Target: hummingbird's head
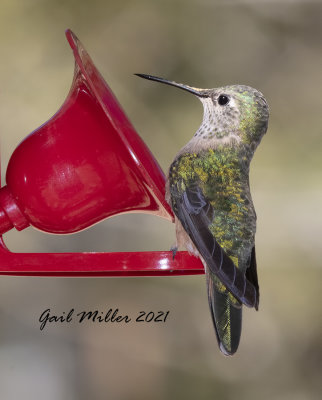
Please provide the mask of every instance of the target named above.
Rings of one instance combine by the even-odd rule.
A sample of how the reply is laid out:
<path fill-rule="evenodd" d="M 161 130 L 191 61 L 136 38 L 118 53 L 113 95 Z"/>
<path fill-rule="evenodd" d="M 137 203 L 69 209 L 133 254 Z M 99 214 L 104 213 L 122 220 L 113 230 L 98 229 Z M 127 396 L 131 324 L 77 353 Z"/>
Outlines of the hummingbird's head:
<path fill-rule="evenodd" d="M 219 142 L 230 142 L 229 138 L 238 143 L 250 144 L 255 150 L 260 141 L 267 129 L 269 113 L 268 105 L 262 93 L 252 87 L 241 85 L 233 85 L 219 88 L 202 90 L 203 96 L 199 97 L 203 104 L 204 108 L 204 116 L 202 124 L 196 134 L 210 138 L 214 137 Z"/>
<path fill-rule="evenodd" d="M 267 129 L 269 113 L 268 105 L 262 93 L 255 89 L 248 86 L 238 85 L 227 86 L 219 88 L 209 89 L 200 89 L 149 75 L 137 74 L 137 75 L 146 79 L 153 80 L 180 88 L 194 94 L 203 102 L 204 114 L 202 123 L 194 136 L 195 141 L 198 142 L 199 147 L 242 144 L 249 145 L 254 151 Z"/>

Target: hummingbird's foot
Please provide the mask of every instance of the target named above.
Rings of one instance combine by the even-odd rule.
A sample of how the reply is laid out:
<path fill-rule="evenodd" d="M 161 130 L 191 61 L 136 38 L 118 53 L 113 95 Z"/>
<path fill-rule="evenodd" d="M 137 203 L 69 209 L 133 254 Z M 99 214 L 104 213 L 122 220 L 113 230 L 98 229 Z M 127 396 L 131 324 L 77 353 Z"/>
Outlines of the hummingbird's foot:
<path fill-rule="evenodd" d="M 172 250 L 173 261 L 175 258 L 176 254 L 178 250 L 178 246 L 175 245 L 171 247 L 170 250 L 171 252 Z"/>

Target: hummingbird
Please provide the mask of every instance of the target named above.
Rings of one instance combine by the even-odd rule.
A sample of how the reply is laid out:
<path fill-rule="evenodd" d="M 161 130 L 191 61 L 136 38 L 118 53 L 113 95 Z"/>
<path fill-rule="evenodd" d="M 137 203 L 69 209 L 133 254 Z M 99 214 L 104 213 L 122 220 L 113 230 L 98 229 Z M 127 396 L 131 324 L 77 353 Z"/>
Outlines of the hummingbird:
<path fill-rule="evenodd" d="M 204 110 L 202 123 L 188 143 L 177 153 L 169 169 L 166 185 L 166 198 L 175 215 L 176 237 L 176 244 L 172 249 L 174 257 L 178 248 L 183 247 L 190 253 L 200 258 L 205 269 L 209 305 L 219 347 L 223 354 L 227 356 L 235 354 L 239 345 L 242 325 L 242 304 L 258 310 L 259 298 L 259 290 L 255 249 L 256 214 L 250 193 L 249 178 L 250 163 L 257 147 L 267 130 L 269 114 L 268 104 L 262 93 L 251 87 L 243 85 L 233 85 L 210 89 L 201 89 L 150 75 L 136 74 L 140 77 L 177 87 L 193 94 L 201 100 Z"/>

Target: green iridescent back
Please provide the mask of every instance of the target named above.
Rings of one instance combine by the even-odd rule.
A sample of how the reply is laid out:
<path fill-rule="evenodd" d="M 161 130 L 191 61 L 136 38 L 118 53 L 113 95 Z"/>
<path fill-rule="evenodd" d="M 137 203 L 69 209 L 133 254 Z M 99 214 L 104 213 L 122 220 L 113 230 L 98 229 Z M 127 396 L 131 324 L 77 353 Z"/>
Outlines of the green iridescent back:
<path fill-rule="evenodd" d="M 198 154 L 190 153 L 183 154 L 174 161 L 170 168 L 170 190 L 174 212 L 176 212 L 176 200 L 175 193 L 183 193 L 185 189 L 196 182 L 214 209 L 214 218 L 209 228 L 223 249 L 232 259 L 237 267 L 245 271 L 248 266 L 249 257 L 254 244 L 254 240 L 256 225 L 256 215 L 252 202 L 249 187 L 249 156 L 246 146 L 223 146 L 216 149 L 210 149 Z"/>

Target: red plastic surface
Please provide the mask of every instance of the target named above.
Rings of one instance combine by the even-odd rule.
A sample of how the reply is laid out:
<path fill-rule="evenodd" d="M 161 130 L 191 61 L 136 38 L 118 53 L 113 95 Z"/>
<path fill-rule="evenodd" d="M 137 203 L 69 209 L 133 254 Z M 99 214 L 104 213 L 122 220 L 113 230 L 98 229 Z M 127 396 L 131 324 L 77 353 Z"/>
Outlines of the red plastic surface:
<path fill-rule="evenodd" d="M 66 34 L 76 59 L 74 79 L 70 92 L 64 104 L 54 117 L 27 137 L 17 148 L 10 159 L 6 175 L 7 185 L 0 190 L 0 234 L 14 227 L 20 231 L 30 224 L 41 230 L 53 233 L 69 233 L 76 232 L 112 215 L 128 212 L 147 212 L 172 220 L 172 212 L 164 197 L 165 177 L 154 157 L 135 131 L 112 93 L 81 44 L 69 29 Z M 11 253 L 0 240 L 0 273 L 11 275 L 84 276 L 165 275 L 204 273 L 200 260 L 183 252 L 178 254 L 173 261 L 171 252 L 99 253 Z"/>
<path fill-rule="evenodd" d="M 0 190 L 0 203 L 13 225 L 20 231 L 30 224 L 43 231 L 60 234 L 77 232 L 113 215 L 124 213 L 131 211 L 150 213 L 169 219 L 173 219 L 171 210 L 165 199 L 165 179 L 162 170 L 149 150 L 131 125 L 120 106 L 79 41 L 71 32 L 67 30 L 67 37 L 75 54 L 76 64 L 73 84 L 67 99 L 56 115 L 21 142 L 9 160 L 6 176 L 7 187 Z"/>
<path fill-rule="evenodd" d="M 198 258 L 191 256 L 186 252 L 178 252 L 174 260 L 171 252 L 167 251 L 145 252 L 126 252 L 104 253 L 10 253 L 1 242 L 0 249 L 0 275 L 7 275 L 50 276 L 115 276 L 159 276 L 192 275 L 205 273 L 203 267 Z"/>

